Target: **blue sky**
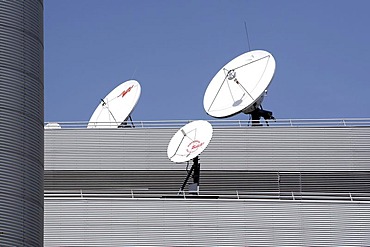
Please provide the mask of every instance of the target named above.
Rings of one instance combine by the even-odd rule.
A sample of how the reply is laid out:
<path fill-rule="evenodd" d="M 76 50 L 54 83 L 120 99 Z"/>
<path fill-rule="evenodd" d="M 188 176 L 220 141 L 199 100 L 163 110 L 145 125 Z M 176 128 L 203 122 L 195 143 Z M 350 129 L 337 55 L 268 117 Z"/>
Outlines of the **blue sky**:
<path fill-rule="evenodd" d="M 271 52 L 276 61 L 275 75 L 263 104 L 264 108 L 272 111 L 277 119 L 347 118 L 361 118 L 370 117 L 369 97 L 370 87 L 370 14 L 370 1 L 364 0 L 345 1 L 335 0 L 288 1 L 248 0 L 209 1 L 195 0 L 180 1 L 172 0 L 140 0 L 136 1 L 118 0 L 65 0 L 61 1 L 45 0 L 44 5 L 45 84 L 45 121 L 88 121 L 101 99 L 122 82 L 132 79 L 138 80 L 142 88 L 141 96 L 132 116 L 133 120 L 178 120 L 213 119 L 203 110 L 203 95 L 210 81 L 222 66 L 249 49 L 244 23 L 247 23 L 251 51 L 261 49 Z M 231 119 L 248 119 L 248 115 L 238 114 Z"/>

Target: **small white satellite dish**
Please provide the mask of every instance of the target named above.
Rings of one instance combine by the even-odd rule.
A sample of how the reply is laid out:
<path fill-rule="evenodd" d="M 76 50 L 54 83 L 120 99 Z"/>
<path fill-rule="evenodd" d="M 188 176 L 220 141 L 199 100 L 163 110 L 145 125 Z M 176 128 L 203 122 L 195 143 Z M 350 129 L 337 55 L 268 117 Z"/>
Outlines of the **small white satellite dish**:
<path fill-rule="evenodd" d="M 204 151 L 207 146 L 211 140 L 213 132 L 212 126 L 209 122 L 202 120 L 198 120 L 189 123 L 184 126 L 177 131 L 170 141 L 167 149 L 167 153 L 168 157 L 172 162 L 179 163 L 185 162 L 190 160 L 194 158 Z"/>
<path fill-rule="evenodd" d="M 61 127 L 59 123 L 55 122 L 51 122 L 47 123 L 44 127 L 44 129 L 61 129 Z"/>
<path fill-rule="evenodd" d="M 199 194 L 199 190 L 200 168 L 199 159 L 198 155 L 202 153 L 208 145 L 212 138 L 213 130 L 212 126 L 209 122 L 202 120 L 199 120 L 188 123 L 177 131 L 170 141 L 167 150 L 167 154 L 169 159 L 173 162 L 179 163 L 186 162 L 192 159 L 193 160 L 193 164 L 186 177 L 180 189 L 178 194 L 183 193 L 185 187 L 192 173 L 193 175 L 193 183 L 189 185 L 189 192 L 193 194 Z"/>
<path fill-rule="evenodd" d="M 273 78 L 276 66 L 274 57 L 269 52 L 261 50 L 255 50 L 243 54 L 235 58 L 225 65 L 214 77 L 209 84 L 204 95 L 203 106 L 208 115 L 217 118 L 223 118 L 232 116 L 241 112 L 248 114 L 254 111 L 260 106 L 267 91 L 268 86 Z"/>
<path fill-rule="evenodd" d="M 112 128 L 123 127 L 128 123 L 126 122 L 137 103 L 141 93 L 141 87 L 137 80 L 130 80 L 125 82 L 124 82 L 115 88 L 103 99 L 101 99 L 101 103 L 97 107 L 90 119 L 87 128 Z"/>

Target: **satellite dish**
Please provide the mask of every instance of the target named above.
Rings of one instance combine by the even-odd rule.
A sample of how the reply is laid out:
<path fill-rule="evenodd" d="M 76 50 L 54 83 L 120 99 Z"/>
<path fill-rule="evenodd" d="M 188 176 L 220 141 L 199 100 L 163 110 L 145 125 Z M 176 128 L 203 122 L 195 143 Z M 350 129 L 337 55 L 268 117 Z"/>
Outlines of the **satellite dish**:
<path fill-rule="evenodd" d="M 240 55 L 229 62 L 216 74 L 209 84 L 204 95 L 203 106 L 208 115 L 217 118 L 222 118 L 229 117 L 242 112 L 247 114 L 251 114 L 257 110 L 263 118 L 265 114 L 270 113 L 273 120 L 272 113 L 259 108 L 267 91 L 268 86 L 273 78 L 275 70 L 275 60 L 269 52 L 261 50 L 255 50 Z"/>
<path fill-rule="evenodd" d="M 202 120 L 198 120 L 189 123 L 184 126 L 177 131 L 170 141 L 168 146 L 167 153 L 169 159 L 173 162 L 179 163 L 186 162 L 192 159 L 193 160 L 193 164 L 186 177 L 180 189 L 178 194 L 182 193 L 192 173 L 193 175 L 193 183 L 189 185 L 189 192 L 198 195 L 199 191 L 200 167 L 198 155 L 202 153 L 205 149 L 209 143 L 212 138 L 213 129 L 211 124 L 209 122 Z"/>
<path fill-rule="evenodd" d="M 212 126 L 209 122 L 202 120 L 198 120 L 189 123 L 184 126 L 177 131 L 170 141 L 167 149 L 167 153 L 168 157 L 172 162 L 179 163 L 185 162 L 190 160 L 194 158 L 204 151 L 210 141 L 212 137 L 213 130 Z"/>
<path fill-rule="evenodd" d="M 44 127 L 44 129 L 61 129 L 61 127 L 59 123 L 55 122 L 51 122 L 47 123 Z"/>
<path fill-rule="evenodd" d="M 141 93 L 141 87 L 139 83 L 135 80 L 130 80 L 125 82 L 124 82 L 115 88 L 103 99 L 101 99 L 101 103 L 97 107 L 90 119 L 87 128 L 108 128 L 127 127 L 127 119 L 130 118 L 131 119 L 130 115 L 137 103 Z"/>

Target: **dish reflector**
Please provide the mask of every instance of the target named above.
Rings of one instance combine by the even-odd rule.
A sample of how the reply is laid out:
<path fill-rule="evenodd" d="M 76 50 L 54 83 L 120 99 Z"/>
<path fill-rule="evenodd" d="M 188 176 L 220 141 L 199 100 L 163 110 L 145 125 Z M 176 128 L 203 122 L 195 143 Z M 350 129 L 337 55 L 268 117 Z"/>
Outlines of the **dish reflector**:
<path fill-rule="evenodd" d="M 206 112 L 211 116 L 218 118 L 222 118 L 232 116 L 243 111 L 245 113 L 249 113 L 256 109 L 262 102 L 267 89 L 274 75 L 276 65 L 275 64 L 275 60 L 269 52 L 261 50 L 255 50 L 243 54 L 235 58 L 225 65 L 214 77 L 209 84 L 204 95 L 203 105 Z"/>
<path fill-rule="evenodd" d="M 207 146 L 212 138 L 213 130 L 212 126 L 209 122 L 202 120 L 199 120 L 188 123 L 177 131 L 177 132 L 172 138 L 169 143 L 167 151 L 168 158 L 173 162 L 180 163 L 188 161 L 194 158 L 204 151 Z"/>
<path fill-rule="evenodd" d="M 61 129 L 61 127 L 59 123 L 55 122 L 51 122 L 47 123 L 44 127 L 44 129 Z"/>
<path fill-rule="evenodd" d="M 101 103 L 97 107 L 90 119 L 87 128 L 115 128 L 120 127 L 121 124 L 125 122 L 130 115 L 137 103 L 141 93 L 141 87 L 139 83 L 135 80 L 130 80 L 125 82 L 124 82 L 111 91 L 104 99 L 101 99 Z"/>

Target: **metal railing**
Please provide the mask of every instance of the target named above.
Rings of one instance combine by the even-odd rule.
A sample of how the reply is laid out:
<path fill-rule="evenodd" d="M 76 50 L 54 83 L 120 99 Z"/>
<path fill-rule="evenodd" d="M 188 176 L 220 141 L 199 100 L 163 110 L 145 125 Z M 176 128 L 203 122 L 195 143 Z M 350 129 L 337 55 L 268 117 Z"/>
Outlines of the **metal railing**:
<path fill-rule="evenodd" d="M 259 122 L 248 120 L 231 120 L 227 119 L 223 120 L 208 120 L 214 128 L 227 128 L 250 127 L 370 127 L 370 118 L 334 118 L 332 119 L 280 119 L 272 121 L 266 121 L 262 120 Z M 99 122 L 99 128 L 120 128 L 124 129 L 131 128 L 178 128 L 194 120 L 162 120 L 158 121 L 138 121 L 128 122 L 124 124 L 112 124 L 112 122 L 107 123 Z M 89 123 L 85 121 L 76 121 L 72 122 L 44 122 L 45 129 L 80 129 L 87 128 L 88 126 L 94 129 L 94 123 Z"/>
<path fill-rule="evenodd" d="M 54 190 L 44 191 L 44 199 L 51 199 L 75 198 L 86 199 L 136 199 L 147 199 L 151 198 L 164 199 L 168 198 L 187 199 L 201 198 L 202 199 L 224 199 L 247 200 L 280 200 L 289 201 L 326 201 L 349 202 L 357 202 L 370 203 L 370 193 L 336 193 L 300 192 L 261 192 L 239 191 L 200 191 L 197 195 L 191 192 L 185 191 L 178 193 L 178 191 L 157 191 L 142 189 L 133 189 L 131 190 L 128 189 L 124 190 Z"/>

